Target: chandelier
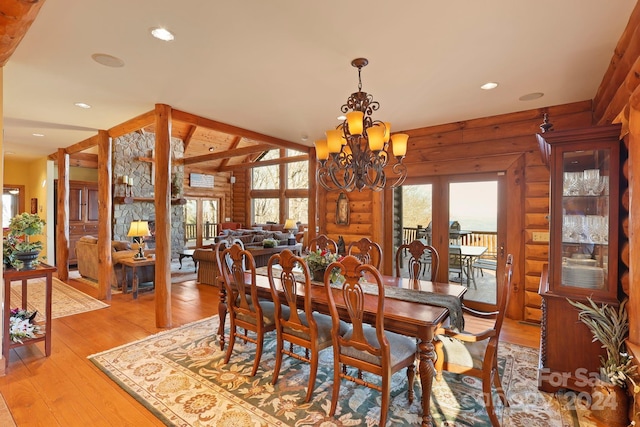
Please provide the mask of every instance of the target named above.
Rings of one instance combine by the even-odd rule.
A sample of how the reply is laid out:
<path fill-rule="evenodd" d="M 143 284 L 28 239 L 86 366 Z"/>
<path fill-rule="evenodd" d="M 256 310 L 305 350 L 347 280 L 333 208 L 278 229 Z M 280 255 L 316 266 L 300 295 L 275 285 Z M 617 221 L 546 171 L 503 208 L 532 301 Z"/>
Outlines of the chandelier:
<path fill-rule="evenodd" d="M 369 63 L 366 58 L 357 58 L 350 63 L 358 69 L 358 92 L 352 93 L 341 108 L 342 113 L 347 117 L 334 130 L 326 131 L 326 138 L 315 142 L 317 157 L 320 163 L 317 173 L 317 180 L 327 191 L 342 190 L 349 192 L 356 189 L 360 191 L 365 188 L 375 191 L 380 191 L 386 188 L 395 188 L 403 183 L 407 174 L 407 168 L 402 162 L 407 150 L 408 134 L 398 134 L 390 135 L 391 123 L 371 119 L 372 112 L 379 110 L 379 103 L 373 100 L 373 96 L 362 91 L 361 69 Z M 394 182 L 388 185 L 385 167 L 389 164 L 390 146 L 396 161 L 388 171 L 393 173 Z"/>

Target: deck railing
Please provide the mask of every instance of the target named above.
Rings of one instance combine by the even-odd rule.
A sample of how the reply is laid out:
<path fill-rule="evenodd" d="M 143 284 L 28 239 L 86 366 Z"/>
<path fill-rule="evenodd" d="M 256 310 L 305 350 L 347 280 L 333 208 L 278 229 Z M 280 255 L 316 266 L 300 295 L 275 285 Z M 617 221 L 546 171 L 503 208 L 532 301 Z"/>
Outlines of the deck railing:
<path fill-rule="evenodd" d="M 219 224 L 215 223 L 205 222 L 203 225 L 203 240 L 210 240 L 218 235 L 218 230 Z M 192 240 L 196 240 L 196 224 L 185 224 L 185 239 L 188 241 Z"/>
<path fill-rule="evenodd" d="M 467 234 L 462 234 L 456 237 L 457 241 L 456 243 L 461 245 L 478 246 L 486 246 L 487 250 L 481 258 L 496 260 L 497 256 L 497 232 L 489 231 L 471 231 Z M 403 243 L 408 243 L 418 238 L 424 237 L 426 229 L 422 228 L 418 229 L 419 228 L 403 227 Z"/>

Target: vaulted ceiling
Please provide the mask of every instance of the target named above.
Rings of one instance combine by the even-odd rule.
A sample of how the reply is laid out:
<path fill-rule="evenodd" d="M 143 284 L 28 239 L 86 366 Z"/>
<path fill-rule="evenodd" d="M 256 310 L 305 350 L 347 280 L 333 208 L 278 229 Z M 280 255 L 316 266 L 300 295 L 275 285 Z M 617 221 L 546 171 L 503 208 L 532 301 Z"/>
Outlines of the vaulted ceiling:
<path fill-rule="evenodd" d="M 234 160 L 224 160 L 220 153 L 264 143 L 304 148 L 337 124 L 340 107 L 351 92 L 357 91 L 358 75 L 350 63 L 355 57 L 368 57 L 370 64 L 362 70 L 362 87 L 382 105 L 374 117 L 391 122 L 396 131 L 590 99 L 594 97 L 636 0 L 560 0 L 491 0 L 461 3 L 430 0 L 410 0 L 400 3 L 373 0 L 306 2 L 248 0 L 240 2 L 180 2 L 151 0 L 71 1 L 8 0 L 1 3 L 0 61 L 4 62 L 4 150 L 17 158 L 42 157 L 93 136 L 98 129 L 109 129 L 147 112 L 159 102 L 222 126 L 203 126 L 195 122 L 173 121 L 172 133 L 186 141 L 185 162 L 200 158 L 202 167 L 218 170 L 249 159 L 245 152 Z M 164 26 L 176 34 L 174 41 L 164 43 L 149 36 L 150 27 Z M 102 65 L 91 58 L 96 54 L 109 55 L 123 61 L 120 67 Z M 500 84 L 489 92 L 479 87 L 490 80 Z M 76 108 L 77 101 L 91 105 L 91 109 Z M 141 128 L 152 133 L 152 126 L 146 125 Z M 20 31 L 26 34 L 19 45 Z"/>

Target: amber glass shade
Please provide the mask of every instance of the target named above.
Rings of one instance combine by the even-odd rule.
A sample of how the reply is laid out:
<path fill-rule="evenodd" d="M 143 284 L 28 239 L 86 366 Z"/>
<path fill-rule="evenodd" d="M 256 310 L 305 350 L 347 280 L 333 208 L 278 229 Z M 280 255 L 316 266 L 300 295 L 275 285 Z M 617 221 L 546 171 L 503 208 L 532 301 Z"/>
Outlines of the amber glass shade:
<path fill-rule="evenodd" d="M 384 127 L 382 126 L 375 125 L 367 129 L 367 132 L 369 147 L 372 151 L 379 151 L 383 149 L 384 143 Z"/>
<path fill-rule="evenodd" d="M 326 133 L 328 150 L 331 154 L 340 152 L 342 146 L 341 133 L 339 130 L 327 130 Z"/>
<path fill-rule="evenodd" d="M 352 135 L 357 135 L 362 134 L 363 130 L 363 123 L 364 113 L 360 111 L 353 111 L 346 114 L 349 133 Z"/>
<path fill-rule="evenodd" d="M 395 134 L 391 136 L 392 143 L 392 147 L 394 156 L 399 157 L 405 157 L 407 150 L 407 142 L 410 135 L 404 134 Z"/>
<path fill-rule="evenodd" d="M 323 140 L 317 140 L 315 141 L 316 153 L 317 159 L 321 161 L 327 160 L 329 156 L 327 141 L 326 139 L 321 139 Z"/>

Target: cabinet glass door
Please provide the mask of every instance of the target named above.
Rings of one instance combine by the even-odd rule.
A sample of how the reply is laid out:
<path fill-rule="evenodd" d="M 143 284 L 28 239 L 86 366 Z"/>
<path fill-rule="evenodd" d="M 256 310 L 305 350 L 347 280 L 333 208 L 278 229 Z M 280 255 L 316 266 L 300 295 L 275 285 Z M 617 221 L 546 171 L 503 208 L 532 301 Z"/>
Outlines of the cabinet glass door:
<path fill-rule="evenodd" d="M 570 151 L 563 153 L 562 198 L 562 243 L 561 247 L 562 259 L 561 286 L 600 290 L 605 290 L 608 276 L 608 264 L 610 232 L 609 223 L 610 212 L 609 197 L 610 158 L 611 153 L 609 149 L 594 149 L 596 150 Z"/>

